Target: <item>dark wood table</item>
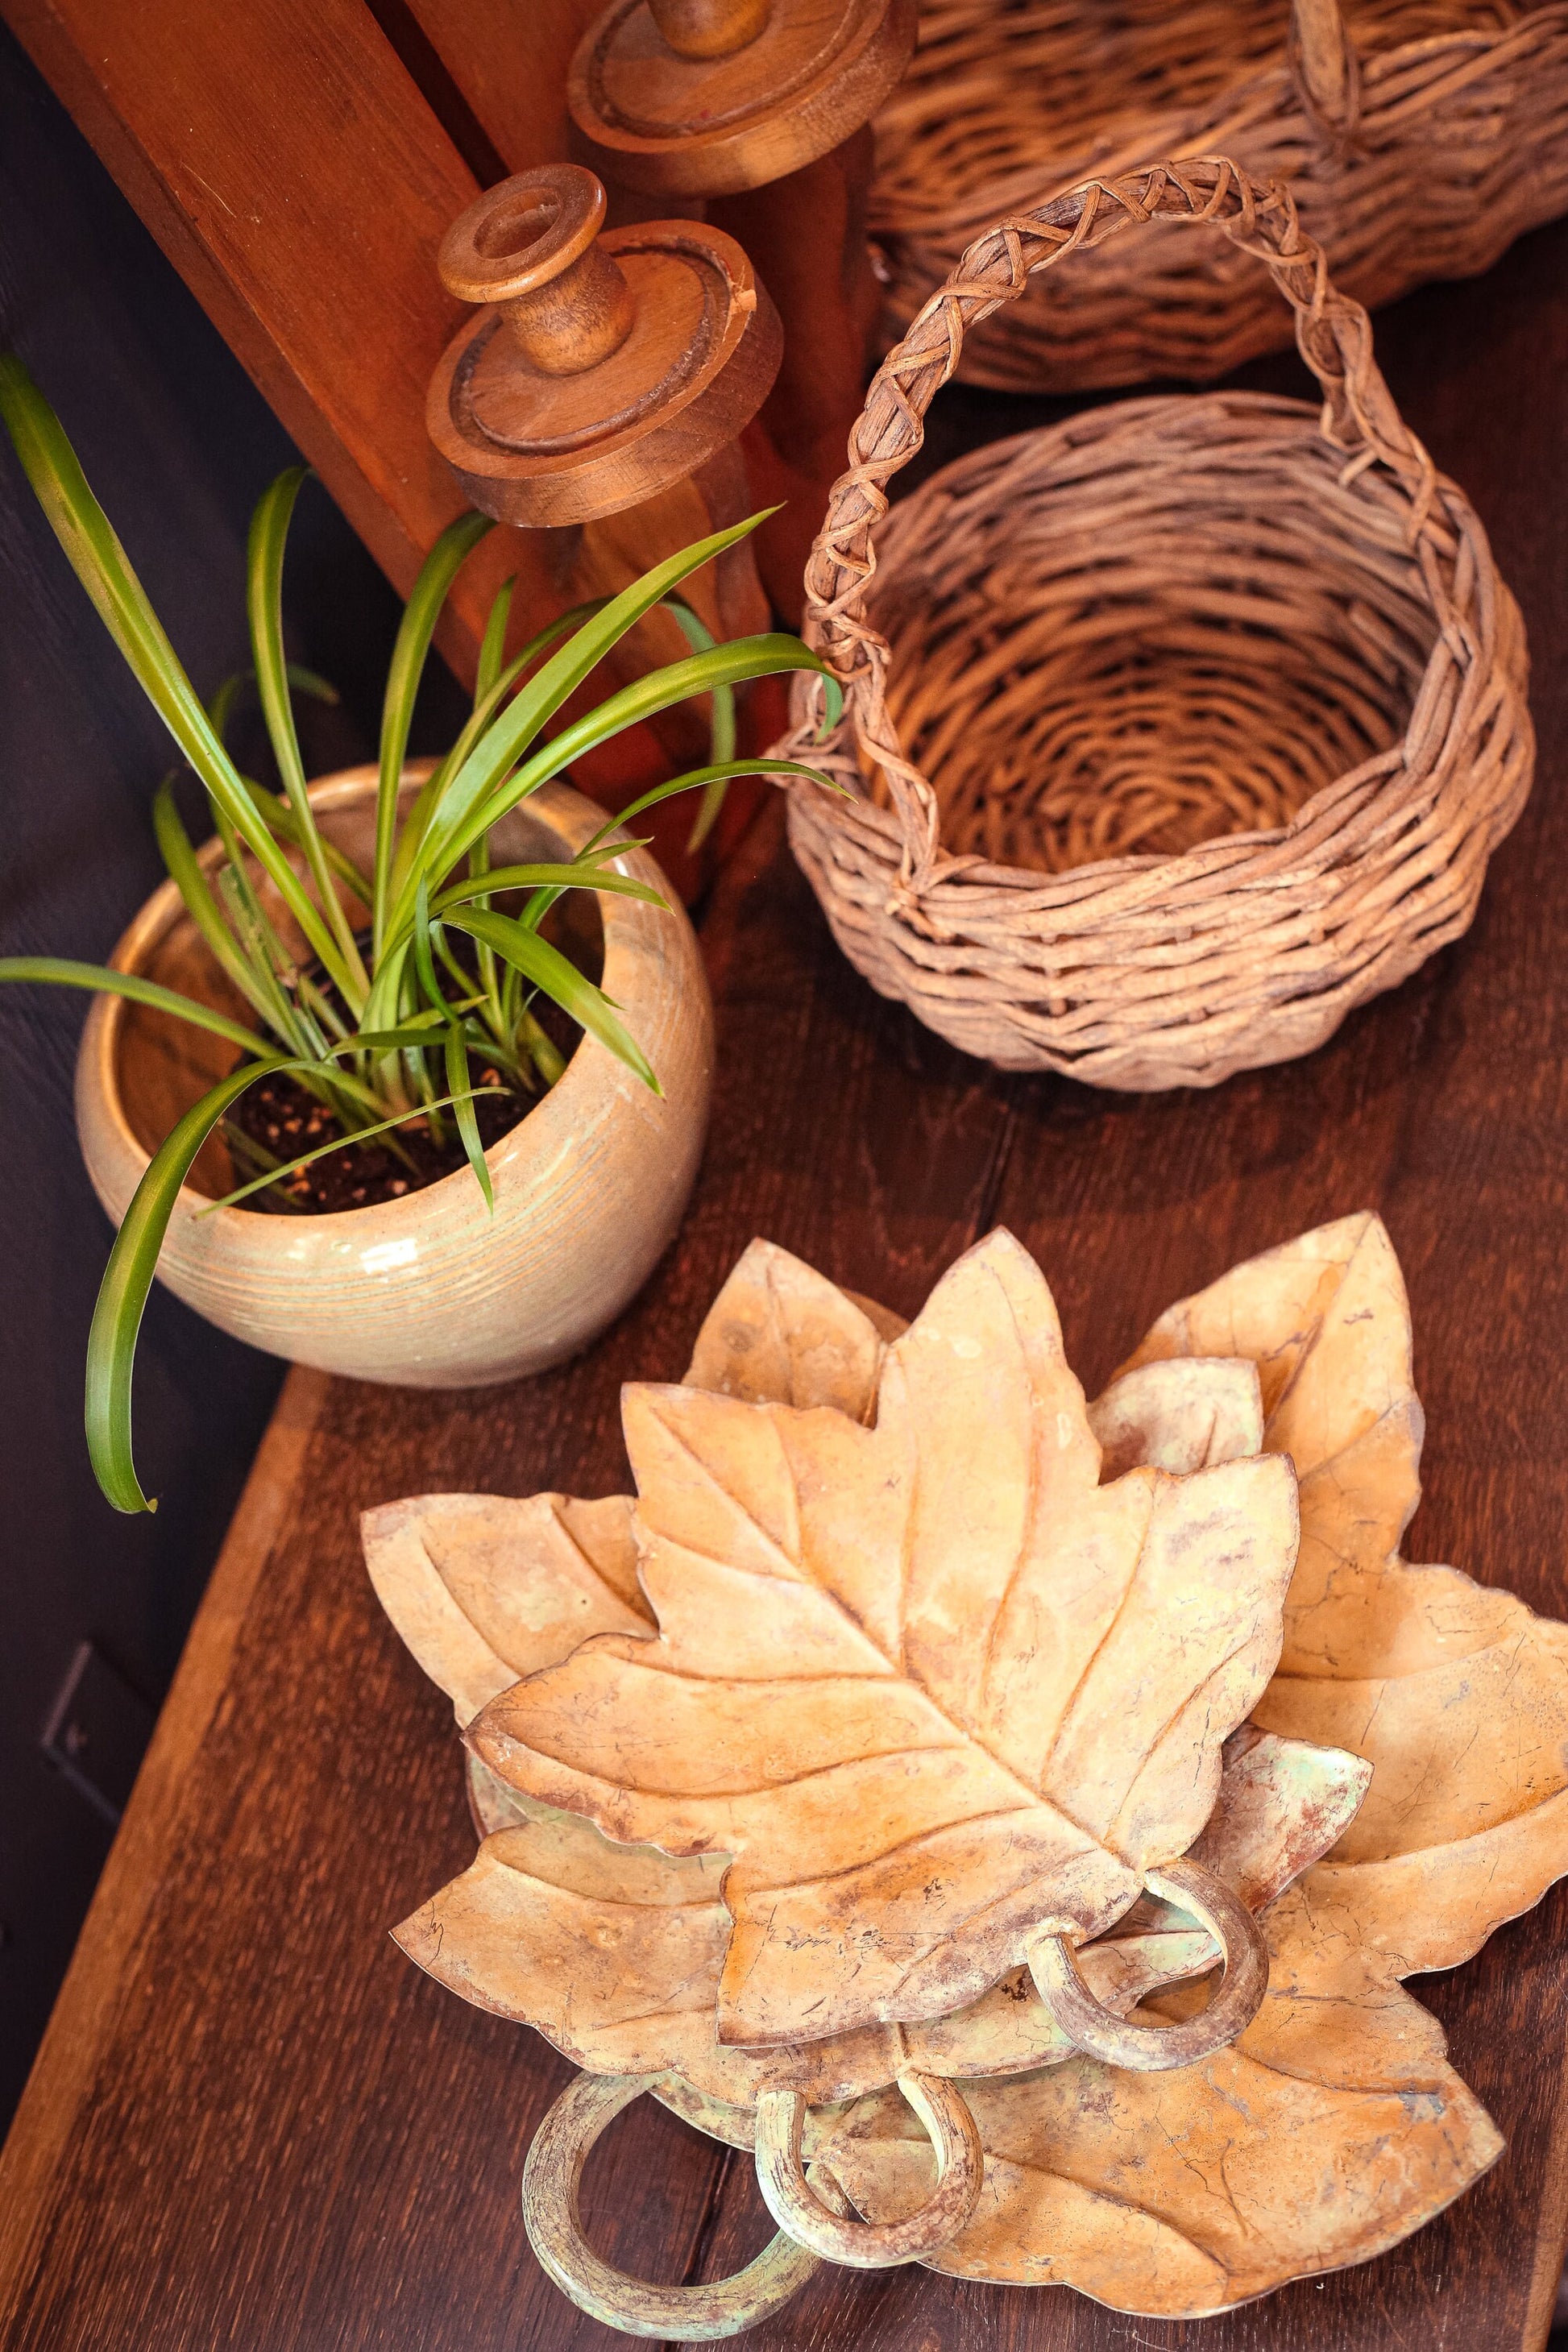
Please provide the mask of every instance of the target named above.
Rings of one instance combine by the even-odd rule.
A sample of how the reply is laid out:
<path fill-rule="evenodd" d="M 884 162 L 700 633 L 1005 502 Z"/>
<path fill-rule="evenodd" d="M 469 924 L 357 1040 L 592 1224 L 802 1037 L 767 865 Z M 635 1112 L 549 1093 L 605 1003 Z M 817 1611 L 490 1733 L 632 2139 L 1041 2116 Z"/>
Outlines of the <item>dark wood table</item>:
<path fill-rule="evenodd" d="M 1092 1391 L 1159 1308 L 1249 1253 L 1364 1204 L 1386 1218 L 1410 1281 L 1428 1436 L 1415 1557 L 1452 1560 L 1568 1616 L 1566 1006 L 1568 996 L 1568 226 L 1537 234 L 1482 283 L 1416 296 L 1384 321 L 1379 342 L 1405 414 L 1486 518 L 1531 629 L 1541 757 L 1535 796 L 1496 863 L 1474 931 L 1304 1063 L 1237 1079 L 1214 1094 L 1121 1098 L 969 1063 L 873 995 L 840 960 L 769 815 L 728 876 L 704 931 L 721 1013 L 721 1077 L 709 1157 L 681 1238 L 634 1310 L 583 1360 L 531 1383 L 472 1395 L 412 1395 L 296 1373 L 287 1386 L 117 1841 L 0 2172 L 0 2310 L 10 2351 L 568 2352 L 613 2341 L 547 2285 L 526 2247 L 517 2188 L 531 2134 L 571 2070 L 531 2034 L 466 2007 L 413 1969 L 384 1933 L 472 1854 L 450 1713 L 378 1613 L 356 1547 L 357 1508 L 418 1489 L 614 1491 L 626 1483 L 616 1398 L 627 1376 L 676 1377 L 720 1276 L 756 1233 L 910 1315 L 953 1255 L 998 1221 L 1023 1237 L 1056 1288 L 1072 1359 Z M 1510 2143 L 1506 2159 L 1446 2217 L 1384 2259 L 1198 2326 L 1121 2318 L 1066 2293 L 967 2287 L 921 2272 L 821 2274 L 753 2344 L 941 2352 L 1201 2345 L 1209 2352 L 1511 2352 L 1543 2341 L 1568 2224 L 1568 1894 L 1559 1892 L 1454 1975 L 1416 1983 Z M 587 2221 L 610 2258 L 663 2279 L 722 2275 L 767 2234 L 747 2165 L 643 2102 L 618 2124 L 589 2168 Z M 948 445 L 1026 422 L 1007 401 L 947 397 Z"/>

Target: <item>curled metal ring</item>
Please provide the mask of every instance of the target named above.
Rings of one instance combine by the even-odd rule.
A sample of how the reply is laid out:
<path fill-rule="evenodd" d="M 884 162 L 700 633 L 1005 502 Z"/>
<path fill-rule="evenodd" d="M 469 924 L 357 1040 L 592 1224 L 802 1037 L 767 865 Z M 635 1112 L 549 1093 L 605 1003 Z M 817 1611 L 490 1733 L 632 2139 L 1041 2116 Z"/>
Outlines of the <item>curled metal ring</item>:
<path fill-rule="evenodd" d="M 984 2157 L 979 2134 L 966 2103 L 951 2081 L 911 2070 L 897 2077 L 900 2089 L 925 2127 L 937 2157 L 937 2181 L 931 2196 L 917 2213 L 903 2221 L 872 2225 L 831 2210 L 803 2171 L 800 2150 L 806 2103 L 797 2092 L 767 2090 L 759 2097 L 756 2136 L 756 2169 L 763 2198 L 781 2228 L 812 2253 L 854 2268 L 879 2268 L 917 2260 L 939 2249 L 962 2229 L 974 2210 L 983 2182 Z"/>
<path fill-rule="evenodd" d="M 1220 1988 L 1200 2014 L 1183 2021 L 1152 2025 L 1118 2015 L 1100 2002 L 1084 1980 L 1073 1948 L 1060 1934 L 1039 1937 L 1030 1948 L 1027 1959 L 1036 1987 L 1056 2021 L 1079 2049 L 1114 2066 L 1141 2071 L 1161 2071 L 1190 2064 L 1233 2042 L 1255 2016 L 1268 1990 L 1269 1968 L 1267 1946 L 1255 1919 L 1230 1888 L 1202 1865 L 1186 1857 L 1144 1875 L 1149 1891 L 1196 1916 L 1218 1943 L 1225 1971 Z"/>
<path fill-rule="evenodd" d="M 582 2075 L 554 2103 L 535 2134 L 524 2168 L 521 2195 L 525 2226 L 538 2261 L 555 2284 L 581 2309 L 623 2333 L 668 2340 L 706 2340 L 740 2333 L 786 2302 L 819 2267 L 816 2257 L 782 2231 L 755 2260 L 730 2278 L 708 2285 L 679 2286 L 644 2283 L 617 2271 L 592 2251 L 583 2232 L 578 2191 L 584 2163 L 596 2139 L 616 2116 L 651 2086 L 654 2077 Z"/>

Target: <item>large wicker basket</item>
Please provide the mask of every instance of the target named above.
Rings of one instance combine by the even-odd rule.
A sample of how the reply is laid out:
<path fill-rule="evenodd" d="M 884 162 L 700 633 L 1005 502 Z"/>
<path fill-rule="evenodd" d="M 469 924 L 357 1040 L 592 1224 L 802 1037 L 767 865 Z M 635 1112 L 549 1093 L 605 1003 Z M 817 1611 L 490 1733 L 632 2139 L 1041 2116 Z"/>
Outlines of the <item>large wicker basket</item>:
<path fill-rule="evenodd" d="M 1306 229 L 1324 246 L 1340 288 L 1371 308 L 1425 280 L 1481 271 L 1525 228 L 1568 210 L 1568 0 L 922 0 L 921 45 L 907 79 L 879 116 L 871 226 L 891 270 L 885 331 L 890 342 L 988 225 L 1092 173 L 1110 178 L 1167 155 L 1229 154 L 1258 178 L 1289 181 Z M 1128 383 L 1167 375 L 1202 382 L 1286 341 L 1279 307 L 1238 255 L 1163 236 L 1096 256 L 1069 312 L 1030 300 L 985 323 L 967 342 L 960 373 L 967 381 L 1025 391 Z"/>
<path fill-rule="evenodd" d="M 1051 1069 L 1125 1089 L 1204 1084 L 1316 1047 L 1354 1005 L 1396 982 L 1471 921 L 1489 856 L 1519 815 L 1534 764 L 1522 624 L 1474 511 L 1403 423 L 1373 360 L 1367 313 L 1334 289 L 1283 188 L 1260 189 L 1228 162 L 1201 160 L 1076 189 L 983 236 L 877 373 L 806 572 L 806 632 L 846 684 L 843 717 L 821 738 L 822 682 L 798 680 L 789 751 L 832 770 L 854 797 L 794 790 L 791 838 L 845 951 L 871 982 L 961 1047 L 1007 1067 Z M 1224 233 L 1293 306 L 1301 352 L 1324 388 L 1324 406 L 1236 392 L 1137 400 L 984 449 L 931 478 L 884 522 L 887 482 L 920 446 L 929 402 L 954 370 L 967 332 L 1038 274 L 1150 222 L 1184 223 L 1194 242 Z"/>

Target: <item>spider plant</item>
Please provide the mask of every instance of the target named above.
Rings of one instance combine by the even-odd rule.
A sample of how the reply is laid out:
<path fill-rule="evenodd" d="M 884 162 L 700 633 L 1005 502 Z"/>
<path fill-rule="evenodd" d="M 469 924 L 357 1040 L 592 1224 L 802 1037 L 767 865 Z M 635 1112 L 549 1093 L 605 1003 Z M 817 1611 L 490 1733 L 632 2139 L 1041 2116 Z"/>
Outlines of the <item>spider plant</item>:
<path fill-rule="evenodd" d="M 405 612 L 390 664 L 382 720 L 373 869 L 363 873 L 321 835 L 307 791 L 290 687 L 321 688 L 285 662 L 279 593 L 288 527 L 308 468 L 289 467 L 261 496 L 248 534 L 246 596 L 255 682 L 282 788 L 275 794 L 240 772 L 224 741 L 237 681 L 203 707 L 58 421 L 17 359 L 0 354 L 0 415 L 49 523 L 120 650 L 206 793 L 222 852 L 213 881 L 196 856 L 166 778 L 153 803 L 155 837 L 191 919 L 254 1024 L 139 976 L 89 963 L 38 956 L 0 960 L 0 980 L 54 982 L 121 995 L 216 1034 L 237 1049 L 236 1067 L 190 1108 L 153 1157 L 114 1241 L 91 1325 L 87 1358 L 86 1426 L 91 1465 L 108 1500 L 123 1512 L 150 1509 L 132 1463 L 131 1391 L 136 1336 L 174 1202 L 203 1143 L 250 1086 L 271 1074 L 289 1074 L 331 1110 L 339 1130 L 324 1152 L 450 1116 L 464 1158 L 493 1208 L 468 1057 L 521 1093 L 552 1083 L 563 1066 L 531 1007 L 546 996 L 656 1092 L 659 1080 L 607 996 L 541 933 L 545 915 L 568 890 L 664 901 L 616 867 L 631 820 L 671 794 L 700 789 L 704 824 L 731 777 L 816 774 L 795 762 L 733 758 L 732 688 L 765 675 L 825 666 L 795 636 L 775 633 L 719 645 L 674 593 L 689 575 L 746 534 L 762 516 L 686 548 L 612 599 L 564 613 L 509 657 L 504 651 L 513 583 L 499 591 L 484 636 L 472 711 L 451 748 L 411 800 L 401 790 L 414 705 L 439 615 L 463 561 L 492 524 L 470 512 L 446 529 L 423 566 Z M 492 864 L 492 829 L 542 784 L 631 725 L 704 693 L 712 698 L 715 757 L 634 800 L 567 863 Z M 605 696 L 547 736 L 566 702 L 631 627 L 662 601 L 676 613 L 692 652 Z M 256 1173 L 214 1208 L 280 1185 L 320 1150 Z M 305 947 L 291 952 L 263 896 L 266 884 Z"/>

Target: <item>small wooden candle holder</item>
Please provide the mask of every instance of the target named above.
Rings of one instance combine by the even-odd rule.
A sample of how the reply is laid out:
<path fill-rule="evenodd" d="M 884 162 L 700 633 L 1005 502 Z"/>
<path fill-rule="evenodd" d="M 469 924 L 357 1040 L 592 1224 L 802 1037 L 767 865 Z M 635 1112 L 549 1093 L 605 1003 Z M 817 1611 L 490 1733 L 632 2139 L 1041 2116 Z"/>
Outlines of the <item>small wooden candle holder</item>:
<path fill-rule="evenodd" d="M 873 161 L 869 118 L 903 73 L 915 44 L 916 0 L 609 0 L 577 47 L 569 77 L 568 103 L 586 156 L 616 185 L 677 203 L 702 199 L 708 220 L 742 242 L 776 302 L 785 329 L 783 369 L 747 446 L 758 494 L 789 502 L 758 534 L 758 562 L 776 608 L 794 621 L 801 610 L 803 569 L 832 483 L 843 470 L 847 433 L 858 411 L 880 299 L 863 226 Z"/>
<path fill-rule="evenodd" d="M 506 523 L 558 532 L 555 567 L 563 593 L 580 598 L 613 593 L 679 547 L 743 519 L 752 503 L 735 436 L 758 410 L 778 371 L 783 341 L 777 315 L 741 247 L 724 232 L 699 221 L 656 222 L 602 235 L 605 192 L 592 172 L 563 163 L 542 166 L 490 188 L 452 223 L 437 263 L 447 291 L 481 308 L 449 344 L 431 381 L 426 411 L 430 436 L 475 505 Z M 711 626 L 727 637 L 766 628 L 768 614 L 748 544 L 719 559 Z"/>

